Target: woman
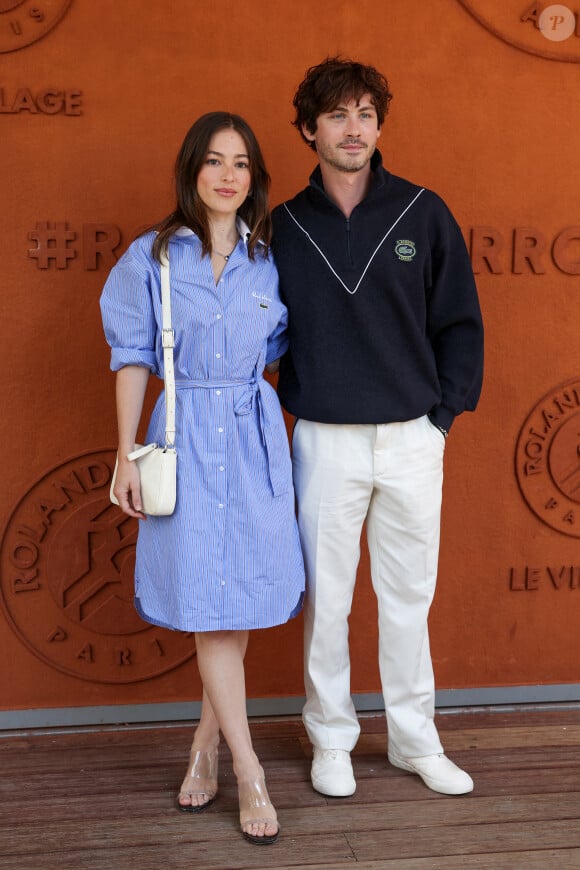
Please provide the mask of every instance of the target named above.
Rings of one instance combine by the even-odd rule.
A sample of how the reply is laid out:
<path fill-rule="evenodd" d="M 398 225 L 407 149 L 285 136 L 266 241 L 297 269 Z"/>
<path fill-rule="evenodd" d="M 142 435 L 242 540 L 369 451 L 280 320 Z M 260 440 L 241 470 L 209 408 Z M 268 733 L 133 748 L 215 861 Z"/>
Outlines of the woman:
<path fill-rule="evenodd" d="M 288 441 L 277 395 L 262 375 L 285 352 L 287 313 L 278 296 L 276 269 L 269 254 L 271 229 L 268 205 L 269 177 L 255 136 L 242 118 L 221 111 L 198 118 L 186 136 L 176 162 L 176 208 L 158 227 L 135 241 L 113 269 L 104 288 L 101 304 L 105 333 L 112 350 L 111 368 L 117 372 L 118 466 L 115 494 L 124 513 L 140 519 L 135 576 L 135 602 L 141 617 L 154 624 L 195 634 L 198 664 L 203 684 L 202 714 L 194 736 L 189 766 L 176 803 L 181 812 L 197 813 L 209 807 L 216 795 L 220 729 L 231 751 L 238 784 L 241 829 L 245 838 L 258 845 L 275 842 L 280 829 L 251 740 L 246 713 L 244 662 L 249 630 L 285 623 L 301 609 L 305 578 L 295 519 Z M 166 251 L 170 264 L 172 319 L 175 333 L 177 504 L 172 516 L 146 518 L 142 511 L 138 469 L 125 458 L 133 448 L 150 372 L 162 377 L 160 258 Z M 165 411 L 163 393 L 153 411 L 145 442 L 164 440 Z"/>

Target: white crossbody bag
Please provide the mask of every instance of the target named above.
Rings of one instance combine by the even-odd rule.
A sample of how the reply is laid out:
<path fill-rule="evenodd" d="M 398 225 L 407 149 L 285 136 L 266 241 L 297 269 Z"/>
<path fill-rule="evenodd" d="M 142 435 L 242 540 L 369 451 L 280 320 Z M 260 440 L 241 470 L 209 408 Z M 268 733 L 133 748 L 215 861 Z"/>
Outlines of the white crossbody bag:
<path fill-rule="evenodd" d="M 171 324 L 170 282 L 169 265 L 167 257 L 163 255 L 161 263 L 162 331 L 166 416 L 165 439 L 164 446 L 153 443 L 146 445 L 135 444 L 135 449 L 126 457 L 131 461 L 135 462 L 139 470 L 143 513 L 153 516 L 171 515 L 174 511 L 176 500 L 176 485 L 177 455 L 175 445 L 175 383 L 173 351 L 175 334 Z M 119 503 L 113 491 L 115 485 L 118 463 L 116 462 L 110 489 L 110 499 L 115 505 Z"/>

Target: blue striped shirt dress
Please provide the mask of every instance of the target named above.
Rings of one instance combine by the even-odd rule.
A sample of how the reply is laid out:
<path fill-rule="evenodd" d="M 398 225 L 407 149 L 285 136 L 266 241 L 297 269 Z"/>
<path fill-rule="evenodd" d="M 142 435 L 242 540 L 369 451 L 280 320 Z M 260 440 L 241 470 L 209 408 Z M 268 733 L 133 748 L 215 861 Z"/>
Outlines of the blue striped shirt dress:
<path fill-rule="evenodd" d="M 135 576 L 135 604 L 140 615 L 150 623 L 188 632 L 264 628 L 284 623 L 300 611 L 304 588 L 304 571 L 296 520 L 287 432 L 276 393 L 263 376 L 264 365 L 279 358 L 287 349 L 287 310 L 279 299 L 277 271 L 271 257 L 265 260 L 257 250 L 255 262 L 249 259 L 246 246 L 247 227 L 239 223 L 241 237 L 216 286 L 209 257 L 201 257 L 201 241 L 187 228 L 180 229 L 169 241 L 172 317 L 175 334 L 177 501 L 174 514 L 166 517 L 149 517 L 139 524 Z M 102 293 L 101 306 L 105 335 L 111 349 L 111 369 L 115 371 L 127 365 L 144 366 L 163 379 L 162 314 L 159 263 L 151 257 L 152 232 L 137 239 L 112 269 Z M 163 391 L 153 410 L 145 441 L 164 442 L 165 410 Z"/>

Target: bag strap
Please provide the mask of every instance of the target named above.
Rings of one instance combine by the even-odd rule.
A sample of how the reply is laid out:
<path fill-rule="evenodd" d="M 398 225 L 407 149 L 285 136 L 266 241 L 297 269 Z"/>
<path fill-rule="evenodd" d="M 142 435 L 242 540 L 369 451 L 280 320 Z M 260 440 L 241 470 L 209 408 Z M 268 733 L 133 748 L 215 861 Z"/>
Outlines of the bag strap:
<path fill-rule="evenodd" d="M 175 333 L 172 327 L 171 316 L 170 283 L 169 261 L 167 255 L 163 254 L 161 258 L 161 269 L 162 325 L 162 340 L 164 364 L 165 397 L 166 413 L 165 446 L 170 448 L 174 447 L 176 429 L 175 418 L 175 390 L 174 357 L 173 351 L 175 342 Z"/>

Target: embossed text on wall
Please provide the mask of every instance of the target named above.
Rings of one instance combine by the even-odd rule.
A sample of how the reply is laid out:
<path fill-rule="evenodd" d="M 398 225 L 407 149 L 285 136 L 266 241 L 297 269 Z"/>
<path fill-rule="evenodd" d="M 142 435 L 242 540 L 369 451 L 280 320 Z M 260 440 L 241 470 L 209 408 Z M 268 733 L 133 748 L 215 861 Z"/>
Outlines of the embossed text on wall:
<path fill-rule="evenodd" d="M 536 227 L 515 227 L 510 230 L 504 230 L 494 226 L 478 226 L 470 228 L 469 243 L 473 270 L 476 275 L 482 272 L 500 275 L 507 271 L 517 274 L 528 274 L 541 275 L 546 273 L 549 266 L 556 267 L 559 271 L 568 275 L 580 275 L 580 225 L 567 226 L 555 233 L 552 237 Z"/>
<path fill-rule="evenodd" d="M 10 52 L 25 48 L 48 34 L 61 19 L 71 4 L 72 0 L 0 0 L 0 52 Z"/>
<path fill-rule="evenodd" d="M 540 400 L 531 411 L 521 429 L 516 448 L 516 473 L 522 495 L 530 508 L 542 522 L 564 534 L 580 538 L 580 380 L 557 386 Z"/>
<path fill-rule="evenodd" d="M 566 62 L 580 62 L 580 7 L 577 0 L 573 3 L 561 4 L 530 2 L 524 3 L 520 0 L 459 0 L 462 6 L 484 27 L 494 36 L 522 51 L 552 60 Z"/>

